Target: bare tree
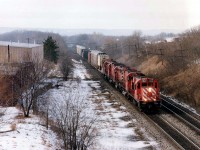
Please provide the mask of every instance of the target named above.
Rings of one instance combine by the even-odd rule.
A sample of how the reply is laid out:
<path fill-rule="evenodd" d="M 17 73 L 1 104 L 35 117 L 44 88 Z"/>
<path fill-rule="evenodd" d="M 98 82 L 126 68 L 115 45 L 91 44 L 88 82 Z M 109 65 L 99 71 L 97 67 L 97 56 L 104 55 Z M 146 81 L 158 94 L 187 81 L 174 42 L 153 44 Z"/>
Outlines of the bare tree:
<path fill-rule="evenodd" d="M 60 101 L 53 100 L 52 103 L 53 108 L 49 109 L 52 112 L 50 112 L 54 119 L 56 119 L 56 125 L 59 129 L 59 132 L 62 138 L 64 145 L 65 149 L 76 150 L 74 149 L 80 150 L 84 150 L 88 148 L 88 147 L 92 145 L 95 137 L 95 125 L 96 121 L 95 117 L 93 117 L 91 113 L 89 115 L 87 108 L 86 100 L 79 94 L 81 93 L 74 93 L 74 90 L 70 89 L 72 90 L 66 93 L 70 93 L 72 94 L 68 94 L 64 93 L 62 97 L 63 101 L 58 100 Z"/>
<path fill-rule="evenodd" d="M 20 105 L 24 113 L 24 117 L 28 117 L 31 109 L 33 109 L 33 111 L 36 111 L 37 109 L 37 98 L 39 94 L 43 87 L 43 83 L 46 78 L 49 71 L 49 63 L 45 61 L 40 61 L 38 62 L 33 62 L 25 63 L 20 65 L 18 71 L 14 80 L 15 80 L 14 91 L 15 89 L 15 97 L 17 98 Z"/>
<path fill-rule="evenodd" d="M 59 66 L 61 71 L 63 75 L 64 80 L 67 80 L 68 79 L 68 75 L 71 73 L 73 65 L 72 64 L 71 58 L 70 58 L 69 54 L 65 53 L 64 53 L 60 56 L 62 56 L 60 59 L 60 65 Z"/>

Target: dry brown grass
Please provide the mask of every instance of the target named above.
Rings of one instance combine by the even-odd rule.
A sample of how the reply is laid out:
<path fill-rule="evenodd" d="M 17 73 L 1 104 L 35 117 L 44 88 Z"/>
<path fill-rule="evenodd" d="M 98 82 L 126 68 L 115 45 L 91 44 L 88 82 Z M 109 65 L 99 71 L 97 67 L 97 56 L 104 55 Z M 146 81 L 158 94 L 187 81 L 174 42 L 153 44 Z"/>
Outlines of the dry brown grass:
<path fill-rule="evenodd" d="M 131 120 L 130 116 L 124 116 L 119 118 L 122 120 L 125 121 L 130 121 Z"/>
<path fill-rule="evenodd" d="M 14 122 L 13 125 L 12 123 L 10 127 L 12 131 L 15 131 L 16 129 L 16 124 Z"/>
<path fill-rule="evenodd" d="M 128 123 L 127 126 L 129 128 L 135 127 L 135 124 L 133 123 Z"/>
<path fill-rule="evenodd" d="M 200 110 L 200 64 L 189 64 L 191 65 L 186 67 L 188 68 L 180 68 L 182 67 L 176 68 L 172 68 L 179 64 L 174 64 L 174 66 L 169 65 L 169 63 L 165 60 L 163 60 L 163 65 L 162 63 L 162 59 L 157 56 L 151 56 L 153 57 L 149 57 L 149 59 L 140 64 L 139 68 L 142 72 L 148 76 L 151 76 L 159 79 L 161 90 L 163 90 L 169 95 L 173 96 L 181 101 L 189 104 L 195 107 Z M 176 63 L 180 63 L 180 67 L 181 66 L 181 62 Z"/>
<path fill-rule="evenodd" d="M 21 113 L 20 113 L 14 118 L 17 119 L 25 119 L 24 115 Z"/>
<path fill-rule="evenodd" d="M 161 62 L 163 61 L 157 56 L 152 56 L 154 57 L 150 57 L 147 61 L 145 61 L 139 65 L 138 69 L 142 71 L 142 73 L 147 74 L 160 74 L 161 70 L 162 72 L 165 71 L 163 72 L 167 71 L 165 70 L 166 68 L 164 67 L 168 64 L 167 63 L 166 61 Z"/>
<path fill-rule="evenodd" d="M 145 139 L 143 132 L 138 128 L 137 129 L 136 127 L 135 132 L 137 135 L 138 139 L 142 140 L 146 140 Z"/>
<path fill-rule="evenodd" d="M 166 88 L 167 93 L 168 93 L 173 96 L 177 97 L 181 100 L 192 105 L 197 106 L 195 107 L 200 107 L 200 70 L 200 66 L 198 65 L 194 65 L 192 66 L 191 66 L 187 69 L 184 71 L 178 73 L 178 74 L 164 78 L 163 83 L 162 85 L 165 90 Z"/>
<path fill-rule="evenodd" d="M 101 105 L 99 105 L 95 107 L 95 110 L 98 110 L 103 111 L 104 109 L 105 108 Z"/>
<path fill-rule="evenodd" d="M 25 118 L 23 114 L 24 113 L 18 113 L 18 115 L 14 118 L 17 119 L 17 123 L 21 123 L 22 124 L 26 123 Z"/>
<path fill-rule="evenodd" d="M 26 122 L 24 119 L 20 119 L 16 122 L 23 124 L 27 123 Z"/>
<path fill-rule="evenodd" d="M 101 99 L 95 99 L 95 103 L 99 104 L 102 103 L 103 100 Z"/>
<path fill-rule="evenodd" d="M 112 103 L 111 106 L 116 109 L 119 110 L 120 110 L 120 108 L 121 104 L 117 103 Z"/>

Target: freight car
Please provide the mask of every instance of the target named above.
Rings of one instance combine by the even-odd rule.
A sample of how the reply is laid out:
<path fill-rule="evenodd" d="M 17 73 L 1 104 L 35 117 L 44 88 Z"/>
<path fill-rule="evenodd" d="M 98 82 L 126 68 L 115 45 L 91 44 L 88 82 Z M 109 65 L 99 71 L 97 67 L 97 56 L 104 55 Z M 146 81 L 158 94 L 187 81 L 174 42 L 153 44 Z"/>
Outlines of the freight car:
<path fill-rule="evenodd" d="M 88 52 L 88 62 L 102 73 L 106 79 L 124 94 L 129 100 L 137 105 L 140 109 L 141 110 L 147 110 L 155 108 L 159 108 L 161 105 L 161 103 L 159 91 L 158 81 L 155 79 L 147 77 L 139 71 L 137 69 L 128 67 L 125 65 L 117 62 L 111 59 L 109 59 L 109 57 L 106 53 L 99 51 L 96 50 L 92 50 Z M 83 55 L 79 55 L 83 57 L 84 53 Z"/>
<path fill-rule="evenodd" d="M 81 57 L 82 56 L 82 52 L 86 49 L 85 47 L 80 45 L 76 45 L 76 49 L 77 55 L 78 53 Z"/>
<path fill-rule="evenodd" d="M 103 59 L 104 60 L 109 59 L 109 57 L 106 53 L 96 50 L 91 50 L 90 53 L 90 64 L 96 68 L 101 72 L 102 72 Z"/>

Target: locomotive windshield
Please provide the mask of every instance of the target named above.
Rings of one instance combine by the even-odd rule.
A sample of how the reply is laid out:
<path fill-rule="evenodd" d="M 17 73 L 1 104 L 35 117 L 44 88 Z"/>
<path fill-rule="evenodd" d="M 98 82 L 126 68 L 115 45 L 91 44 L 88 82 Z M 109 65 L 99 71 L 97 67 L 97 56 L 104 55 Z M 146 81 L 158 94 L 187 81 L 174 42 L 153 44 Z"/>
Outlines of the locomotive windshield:
<path fill-rule="evenodd" d="M 147 83 L 142 83 L 142 87 L 147 87 Z"/>
<path fill-rule="evenodd" d="M 148 87 L 153 86 L 153 79 L 151 79 L 143 78 L 142 81 L 142 87 Z"/>
<path fill-rule="evenodd" d="M 153 83 L 151 82 L 147 83 L 149 84 L 146 83 L 142 83 L 142 87 L 153 86 Z"/>

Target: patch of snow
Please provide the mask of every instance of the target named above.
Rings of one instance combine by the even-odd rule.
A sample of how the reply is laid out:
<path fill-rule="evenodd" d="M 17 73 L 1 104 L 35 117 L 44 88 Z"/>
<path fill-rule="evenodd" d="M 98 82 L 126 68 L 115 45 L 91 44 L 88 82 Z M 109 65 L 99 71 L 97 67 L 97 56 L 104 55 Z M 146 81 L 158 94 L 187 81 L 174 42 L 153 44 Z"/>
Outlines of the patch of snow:
<path fill-rule="evenodd" d="M 168 42 L 173 42 L 175 38 L 176 37 L 168 37 L 164 39 Z"/>
<path fill-rule="evenodd" d="M 198 59 L 193 62 L 196 64 L 200 64 L 200 59 Z"/>
<path fill-rule="evenodd" d="M 48 74 L 48 77 L 53 77 L 51 76 L 56 77 L 62 77 L 63 76 L 60 70 L 60 66 L 59 65 L 55 65 L 53 70 L 52 68 Z"/>
<path fill-rule="evenodd" d="M 61 141 L 59 141 L 57 136 L 53 131 L 49 130 L 48 130 L 43 126 L 41 125 L 40 120 L 37 116 L 33 115 L 32 115 L 28 118 L 23 118 L 23 116 L 20 116 L 20 118 L 16 118 L 17 116 L 22 115 L 21 111 L 14 107 L 8 107 L 5 114 L 3 117 L 3 121 L 4 123 L 1 129 L 0 128 L 1 131 L 5 131 L 9 130 L 13 128 L 13 131 L 2 133 L 0 133 L 0 149 L 5 150 L 9 150 L 13 149 L 17 150 L 26 149 L 43 150 L 48 149 L 61 149 L 60 145 Z M 13 126 L 15 127 L 10 127 Z"/>
<path fill-rule="evenodd" d="M 90 79 L 88 78 L 92 78 L 91 77 L 87 72 L 83 64 L 81 63 L 74 63 L 73 66 L 74 66 L 73 73 L 73 78 L 79 78 L 83 80 L 87 78 Z"/>
<path fill-rule="evenodd" d="M 72 59 L 72 63 L 73 62 L 76 64 L 82 64 L 82 60 L 78 61 L 74 59 Z"/>
<path fill-rule="evenodd" d="M 194 108 L 183 102 L 181 102 L 175 98 L 171 96 L 165 95 L 162 91 L 161 93 L 162 95 L 168 98 L 174 102 L 189 110 L 199 116 L 200 116 L 199 112 L 198 114 L 197 112 Z"/>

